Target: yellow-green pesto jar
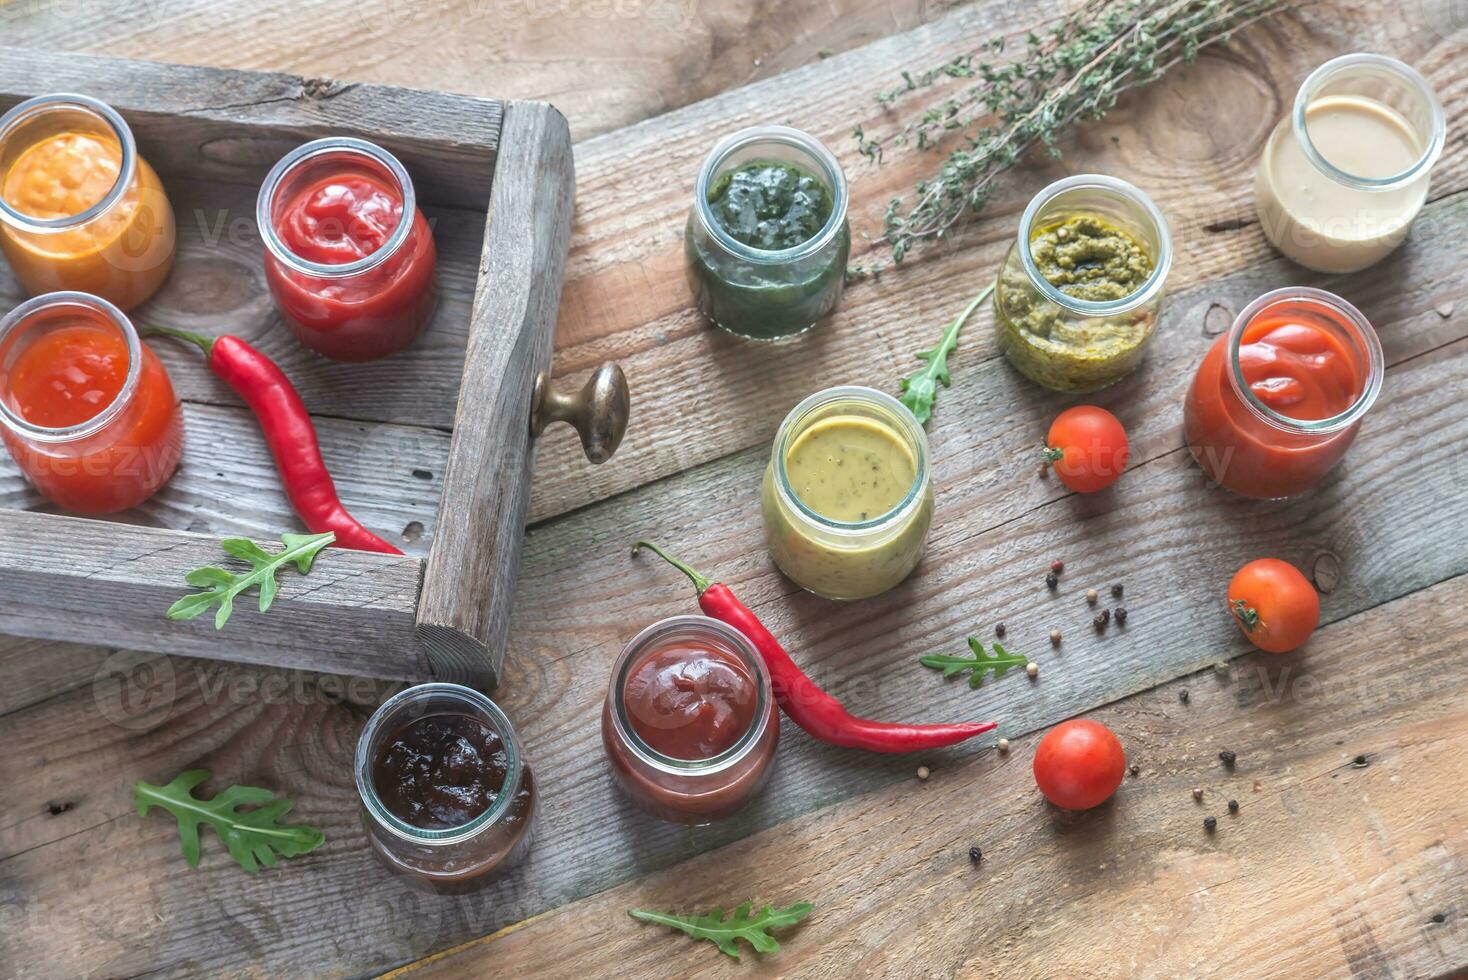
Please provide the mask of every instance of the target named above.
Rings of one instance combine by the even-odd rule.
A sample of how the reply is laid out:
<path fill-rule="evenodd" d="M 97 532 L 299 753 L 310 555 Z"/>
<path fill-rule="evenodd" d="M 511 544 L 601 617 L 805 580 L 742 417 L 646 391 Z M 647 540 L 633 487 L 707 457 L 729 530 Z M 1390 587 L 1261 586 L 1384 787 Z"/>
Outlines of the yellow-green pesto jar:
<path fill-rule="evenodd" d="M 999 272 L 993 302 L 997 343 L 1012 365 L 1030 379 L 1052 390 L 1079 393 L 1095 391 L 1117 382 L 1138 365 L 1158 323 L 1164 288 L 1173 257 L 1168 227 L 1159 209 L 1145 193 L 1127 182 L 1104 175 L 1082 174 L 1055 181 L 1032 199 L 1021 218 L 1018 233 Z M 1145 273 L 1116 296 L 1099 290 L 1120 285 L 1107 280 L 1109 265 L 1100 257 L 1124 242 L 1142 255 Z M 1074 277 L 1072 282 L 1051 282 L 1034 249 L 1043 241 L 1053 244 L 1061 238 L 1060 248 L 1072 250 L 1061 261 L 1076 262 L 1076 249 L 1082 257 L 1073 268 L 1053 270 Z M 1099 236 L 1062 241 L 1069 232 L 1087 227 Z M 1088 255 L 1087 246 L 1100 251 Z"/>
<path fill-rule="evenodd" d="M 923 554 L 932 518 L 933 498 L 926 433 L 909 410 L 892 396 L 866 387 L 840 385 L 807 397 L 788 414 L 776 434 L 762 486 L 762 506 L 767 545 L 776 564 L 789 578 L 808 591 L 831 599 L 855 600 L 888 591 L 908 576 Z"/>

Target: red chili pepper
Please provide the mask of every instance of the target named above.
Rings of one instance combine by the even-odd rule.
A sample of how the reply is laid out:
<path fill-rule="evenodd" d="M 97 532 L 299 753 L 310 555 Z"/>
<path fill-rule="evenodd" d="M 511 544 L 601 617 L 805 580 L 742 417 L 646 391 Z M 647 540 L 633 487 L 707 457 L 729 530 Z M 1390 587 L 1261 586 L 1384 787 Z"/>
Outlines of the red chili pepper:
<path fill-rule="evenodd" d="M 165 327 L 147 327 L 142 333 L 166 335 L 195 344 L 205 352 L 210 368 L 242 398 L 256 416 L 276 464 L 291 505 L 312 533 L 331 531 L 336 535 L 335 544 L 349 549 L 401 555 L 402 551 L 365 528 L 342 505 L 321 454 L 313 423 L 299 395 L 289 379 L 273 361 L 241 339 L 229 335 L 213 338 Z"/>
<path fill-rule="evenodd" d="M 690 577 L 698 592 L 700 605 L 705 614 L 737 629 L 751 641 L 766 662 L 777 703 L 793 721 L 818 740 L 841 746 L 885 753 L 902 753 L 948 746 L 997 728 L 997 722 L 915 725 L 879 722 L 852 716 L 839 701 L 816 685 L 795 663 L 774 636 L 725 584 L 713 582 L 650 542 L 640 539 L 633 548 L 646 547 Z"/>

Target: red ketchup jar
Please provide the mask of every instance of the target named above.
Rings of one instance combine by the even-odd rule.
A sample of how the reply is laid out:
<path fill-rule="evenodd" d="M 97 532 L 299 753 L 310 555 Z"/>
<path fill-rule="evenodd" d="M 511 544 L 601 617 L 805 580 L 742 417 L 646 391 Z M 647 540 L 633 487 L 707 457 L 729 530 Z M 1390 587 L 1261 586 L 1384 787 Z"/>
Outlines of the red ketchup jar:
<path fill-rule="evenodd" d="M 183 422 L 180 405 L 164 366 L 140 338 L 126 315 L 106 300 L 81 292 L 55 292 L 29 299 L 0 320 L 0 420 L 7 449 L 29 481 L 53 504 L 72 512 L 97 516 L 129 509 L 149 499 L 174 474 L 183 450 Z"/>
<path fill-rule="evenodd" d="M 436 250 L 430 228 L 417 206 L 413 185 L 404 167 L 392 154 L 370 142 L 349 138 L 326 138 L 304 144 L 282 158 L 266 177 L 257 200 L 256 217 L 266 249 L 265 270 L 269 288 L 286 326 L 303 345 L 337 361 L 360 362 L 382 358 L 408 346 L 426 327 L 436 303 Z"/>
<path fill-rule="evenodd" d="M 627 645 L 614 664 L 602 719 L 603 744 L 616 782 L 635 805 L 661 820 L 692 825 L 706 824 L 733 815 L 761 790 L 769 775 L 778 739 L 779 721 L 767 668 L 747 637 L 722 622 L 700 615 L 667 618 L 646 628 Z"/>
<path fill-rule="evenodd" d="M 505 714 L 491 699 L 469 688 L 449 683 L 428 683 L 409 688 L 386 700 L 370 718 L 358 740 L 354 761 L 355 780 L 361 803 L 361 819 L 375 854 L 386 866 L 449 894 L 476 891 L 521 861 L 530 849 L 538 794 L 521 742 Z"/>
<path fill-rule="evenodd" d="M 1314 487 L 1344 456 L 1381 387 L 1385 364 L 1378 336 L 1363 314 L 1347 301 L 1329 292 L 1306 287 L 1288 287 L 1261 295 L 1240 313 L 1228 333 L 1214 341 L 1197 370 L 1184 406 L 1185 439 L 1191 453 L 1213 482 L 1244 496 L 1265 499 L 1288 497 Z"/>

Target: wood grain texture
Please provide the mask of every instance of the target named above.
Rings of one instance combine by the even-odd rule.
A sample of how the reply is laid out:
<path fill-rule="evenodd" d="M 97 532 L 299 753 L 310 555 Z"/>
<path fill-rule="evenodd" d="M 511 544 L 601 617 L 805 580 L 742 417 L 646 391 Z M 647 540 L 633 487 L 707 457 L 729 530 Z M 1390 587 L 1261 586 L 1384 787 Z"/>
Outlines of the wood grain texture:
<path fill-rule="evenodd" d="M 1030 774 L 1037 737 L 1014 739 L 1008 755 L 990 751 L 854 799 L 570 905 L 395 974 L 399 976 L 751 976 L 1178 977 L 1448 976 L 1468 962 L 1468 770 L 1461 765 L 1468 743 L 1468 579 L 1461 577 L 1327 627 L 1303 650 L 1285 657 L 1256 654 L 1235 661 L 1227 678 L 1207 669 L 1089 714 L 1117 732 L 1138 772 L 1100 809 L 1074 815 L 1045 804 Z M 625 917 L 628 908 L 692 911 L 736 903 L 748 897 L 776 904 L 813 900 L 817 909 L 805 923 L 781 932 L 782 952 L 733 964 L 711 946 Z M 1238 755 L 1233 769 L 1216 757 L 1225 747 Z M 1394 650 L 1393 669 L 1382 670 L 1379 653 Z M 1203 830 L 1204 815 L 1218 818 L 1216 834 Z M 972 845 L 983 851 L 977 866 L 967 855 Z"/>
<path fill-rule="evenodd" d="M 245 7 L 229 0 L 150 0 L 144 4 L 76 3 L 71 0 L 15 0 L 0 7 L 0 34 L 11 44 L 232 68 L 264 69 L 311 76 L 323 75 L 500 98 L 550 101 L 569 117 L 577 140 L 649 117 L 914 26 L 955 6 L 957 0 L 831 0 L 818 4 L 717 0 L 442 0 L 407 3 L 396 0 L 363 0 L 345 17 L 355 43 L 345 44 L 320 26 L 344 17 L 333 0 L 257 0 Z"/>
<path fill-rule="evenodd" d="M 267 616 L 255 611 L 253 598 L 241 596 L 226 630 L 214 630 L 212 613 L 188 622 L 168 621 L 161 615 L 176 598 L 192 590 L 182 582 L 185 571 L 207 565 L 233 565 L 211 535 L 110 523 L 99 533 L 98 522 L 67 516 L 0 509 L 0 632 L 37 638 L 113 645 L 138 650 L 163 650 L 236 660 L 393 678 L 424 677 L 430 675 L 411 634 L 422 560 L 338 549 L 316 562 L 309 577 L 283 571 L 279 576 L 280 594 Z"/>
<path fill-rule="evenodd" d="M 415 624 L 436 678 L 465 680 L 492 689 L 500 679 L 530 492 L 533 460 L 530 430 L 531 398 L 536 377 L 548 370 L 575 197 L 575 178 L 569 133 L 564 117 L 548 105 L 517 103 L 508 109 L 490 205 L 480 278 L 485 285 L 476 297 L 438 518 L 439 533 L 426 562 Z"/>
<path fill-rule="evenodd" d="M 0 47 L 0 112 L 32 95 L 76 91 L 103 99 L 126 117 L 145 156 L 158 170 L 257 187 L 275 161 L 296 146 L 325 132 L 368 139 L 395 153 L 422 187 L 421 200 L 481 212 L 487 204 L 503 106 L 497 101 L 378 85 L 337 82 L 327 79 L 182 66 L 89 55 L 59 55 L 27 48 Z"/>

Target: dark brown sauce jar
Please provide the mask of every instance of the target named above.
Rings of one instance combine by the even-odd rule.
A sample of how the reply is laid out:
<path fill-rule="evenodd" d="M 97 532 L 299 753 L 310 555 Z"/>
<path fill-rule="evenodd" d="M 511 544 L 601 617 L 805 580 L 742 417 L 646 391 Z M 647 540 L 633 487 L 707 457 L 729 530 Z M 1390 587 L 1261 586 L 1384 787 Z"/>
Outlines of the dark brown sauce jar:
<path fill-rule="evenodd" d="M 520 742 L 507 717 L 493 701 L 471 688 L 445 683 L 429 683 L 404 690 L 383 703 L 370 718 L 359 739 L 355 759 L 355 778 L 362 805 L 362 821 L 376 856 L 390 868 L 415 877 L 442 891 L 474 891 L 520 861 L 529 851 L 537 802 L 536 788 Z"/>

